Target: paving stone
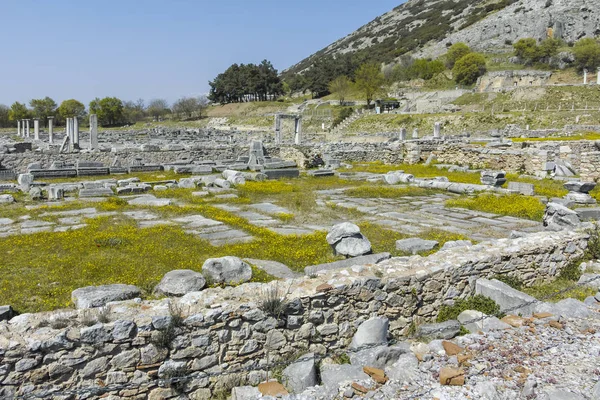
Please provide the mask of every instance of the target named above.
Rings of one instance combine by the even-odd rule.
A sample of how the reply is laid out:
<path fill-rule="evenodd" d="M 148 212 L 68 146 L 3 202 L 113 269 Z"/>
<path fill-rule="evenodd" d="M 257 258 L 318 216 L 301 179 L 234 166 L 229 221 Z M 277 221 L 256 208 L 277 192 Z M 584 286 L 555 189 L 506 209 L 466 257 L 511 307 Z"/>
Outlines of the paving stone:
<path fill-rule="evenodd" d="M 271 203 L 257 203 L 259 204 L 254 204 L 250 205 L 250 207 L 262 212 L 269 214 L 278 214 L 283 213 L 290 214 L 289 210 L 283 207 L 278 206 Z"/>

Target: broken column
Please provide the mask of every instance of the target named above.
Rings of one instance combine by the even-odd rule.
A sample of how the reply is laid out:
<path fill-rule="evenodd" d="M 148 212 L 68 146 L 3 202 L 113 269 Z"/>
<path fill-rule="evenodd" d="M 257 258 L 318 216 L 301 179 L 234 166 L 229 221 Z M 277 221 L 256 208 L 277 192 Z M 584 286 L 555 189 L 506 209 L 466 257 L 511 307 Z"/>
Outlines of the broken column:
<path fill-rule="evenodd" d="M 281 128 L 281 116 L 280 114 L 276 114 L 275 117 L 275 143 L 277 144 L 281 144 L 282 140 L 281 133 L 282 126 Z"/>
<path fill-rule="evenodd" d="M 569 181 L 564 184 L 565 189 L 569 190 L 569 193 L 565 197 L 565 199 L 572 201 L 578 204 L 596 204 L 596 200 L 588 193 L 595 188 L 596 184 L 595 182 L 591 182 Z"/>
<path fill-rule="evenodd" d="M 90 150 L 94 150 L 98 149 L 98 132 L 97 115 L 95 114 L 90 114 L 89 120 L 90 126 L 90 147 L 89 145 Z"/>
<path fill-rule="evenodd" d="M 412 134 L 412 138 L 414 139 L 418 139 L 419 135 L 418 137 L 418 128 L 414 128 Z"/>
<path fill-rule="evenodd" d="M 30 125 L 29 121 L 31 120 L 27 119 L 25 121 L 26 125 L 26 129 L 25 134 L 28 139 L 30 136 Z"/>
<path fill-rule="evenodd" d="M 72 118 L 73 143 L 74 150 L 75 149 L 79 149 L 79 124 L 78 119 L 79 118 L 76 117 Z"/>
<path fill-rule="evenodd" d="M 498 187 L 502 186 L 507 180 L 505 177 L 506 173 L 503 171 L 497 171 L 487 170 L 481 172 L 480 180 L 482 184 L 491 186 Z"/>
<path fill-rule="evenodd" d="M 440 122 L 436 122 L 434 125 L 434 138 L 438 139 L 439 138 L 441 137 L 441 124 Z"/>
<path fill-rule="evenodd" d="M 294 122 L 295 120 L 295 143 L 296 145 L 300 145 L 302 140 L 302 120 L 300 116 L 296 116 Z"/>
<path fill-rule="evenodd" d="M 49 139 L 49 143 L 52 144 L 54 143 L 53 132 L 53 121 L 54 117 L 53 116 L 49 116 L 48 119 L 48 129 Z"/>
<path fill-rule="evenodd" d="M 403 141 L 407 140 L 407 132 L 406 128 L 402 128 L 400 129 L 399 140 Z"/>
<path fill-rule="evenodd" d="M 34 118 L 34 138 L 35 140 L 39 140 L 40 139 L 39 134 L 39 120 L 38 118 Z"/>

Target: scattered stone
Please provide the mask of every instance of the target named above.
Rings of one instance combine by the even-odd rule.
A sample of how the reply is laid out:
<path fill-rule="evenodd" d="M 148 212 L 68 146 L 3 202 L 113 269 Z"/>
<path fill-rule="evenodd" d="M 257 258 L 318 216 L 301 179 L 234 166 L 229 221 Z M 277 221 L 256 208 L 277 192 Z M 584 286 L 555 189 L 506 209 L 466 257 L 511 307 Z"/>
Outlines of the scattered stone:
<path fill-rule="evenodd" d="M 461 347 L 452 342 L 444 340 L 443 342 L 442 340 L 442 345 L 447 355 L 450 356 L 456 355 L 465 350 Z"/>
<path fill-rule="evenodd" d="M 318 384 L 317 377 L 317 370 L 315 362 L 314 353 L 309 353 L 302 356 L 284 369 L 282 373 L 282 378 L 285 385 L 291 393 L 300 393 L 309 387 L 315 386 Z"/>
<path fill-rule="evenodd" d="M 322 384 L 327 388 L 332 388 L 337 389 L 341 383 L 358 380 L 369 379 L 369 375 L 365 374 L 361 366 L 355 366 L 348 364 L 325 364 L 321 366 L 320 372 Z"/>
<path fill-rule="evenodd" d="M 202 274 L 191 270 L 173 270 L 164 275 L 159 284 L 154 289 L 155 294 L 167 296 L 182 296 L 190 292 L 199 291 L 205 287 L 206 282 Z"/>
<path fill-rule="evenodd" d="M 370 346 L 380 344 L 387 344 L 387 337 L 389 325 L 388 319 L 386 318 L 375 317 L 363 322 L 358 328 L 354 336 L 350 345 L 350 348 L 355 350 L 365 346 Z"/>
<path fill-rule="evenodd" d="M 419 238 L 407 238 L 407 239 L 396 240 L 396 249 L 403 252 L 413 254 L 413 255 L 422 252 L 430 251 L 439 246 L 439 242 L 432 240 L 426 240 Z"/>
<path fill-rule="evenodd" d="M 581 222 L 575 211 L 571 210 L 564 206 L 556 203 L 549 202 L 546 207 L 545 214 L 543 218 L 543 225 L 552 229 L 559 230 L 564 228 L 573 229 Z"/>
<path fill-rule="evenodd" d="M 88 308 L 101 307 L 113 301 L 129 300 L 141 296 L 141 290 L 135 286 L 131 285 L 117 284 L 110 284 L 112 285 L 92 286 L 77 289 L 72 292 L 71 298 L 77 309 Z"/>
<path fill-rule="evenodd" d="M 463 370 L 449 367 L 442 367 L 439 374 L 440 378 L 440 384 L 445 385 L 449 385 L 460 386 L 464 385 L 465 381 L 465 375 Z"/>
<path fill-rule="evenodd" d="M 205 278 L 209 283 L 225 283 L 230 285 L 234 285 L 249 281 L 252 277 L 252 270 L 250 266 L 237 257 L 227 256 L 226 257 L 209 259 L 205 261 L 202 267 L 202 271 Z"/>
<path fill-rule="evenodd" d="M 460 323 L 456 320 L 449 320 L 441 323 L 424 324 L 417 327 L 417 337 L 432 339 L 451 339 L 455 337 L 460 331 Z"/>

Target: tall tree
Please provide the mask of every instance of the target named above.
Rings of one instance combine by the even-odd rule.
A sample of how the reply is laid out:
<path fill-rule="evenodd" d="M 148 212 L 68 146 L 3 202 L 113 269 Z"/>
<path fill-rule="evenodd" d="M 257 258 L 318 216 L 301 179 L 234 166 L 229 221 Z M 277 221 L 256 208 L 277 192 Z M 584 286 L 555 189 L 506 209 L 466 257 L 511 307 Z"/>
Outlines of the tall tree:
<path fill-rule="evenodd" d="M 164 99 L 154 99 L 149 102 L 147 109 L 148 114 L 152 116 L 156 120 L 158 120 L 170 112 L 169 106 L 168 102 Z"/>
<path fill-rule="evenodd" d="M 10 121 L 9 116 L 10 110 L 8 106 L 1 104 L 0 105 L 0 127 L 9 127 L 13 125 Z"/>
<path fill-rule="evenodd" d="M 100 124 L 106 126 L 115 125 L 124 122 L 123 108 L 123 104 L 121 100 L 115 97 L 106 97 L 102 99 L 97 98 L 91 101 L 89 105 L 89 112 L 97 114 Z"/>
<path fill-rule="evenodd" d="M 204 110 L 207 106 L 208 102 L 205 96 L 198 97 L 183 97 L 177 100 L 173 105 L 173 113 L 175 113 L 179 119 L 201 118 Z"/>
<path fill-rule="evenodd" d="M 52 98 L 46 97 L 42 99 L 32 99 L 30 102 L 30 106 L 32 110 L 33 117 L 42 120 L 45 126 L 47 119 L 48 116 L 54 116 L 57 106 L 56 102 Z"/>
<path fill-rule="evenodd" d="M 340 103 L 340 105 L 344 105 L 344 101 L 349 94 L 351 89 L 351 81 L 345 76 L 340 76 L 335 79 L 329 83 L 329 91 L 337 97 Z"/>
<path fill-rule="evenodd" d="M 597 40 L 590 38 L 583 38 L 576 42 L 573 48 L 573 52 L 575 57 L 575 61 L 579 69 L 582 70 L 585 68 L 592 70 L 600 66 L 600 45 Z"/>
<path fill-rule="evenodd" d="M 31 118 L 31 115 L 30 110 L 27 109 L 26 105 L 18 102 L 16 102 L 11 105 L 9 112 L 9 118 L 11 121 L 15 121 L 23 119 Z"/>
<path fill-rule="evenodd" d="M 84 104 L 74 99 L 70 99 L 68 100 L 64 100 L 58 108 L 58 114 L 63 120 L 67 118 L 79 117 L 83 117 L 86 115 L 85 108 Z"/>
<path fill-rule="evenodd" d="M 379 65 L 375 63 L 365 63 L 359 67 L 355 74 L 356 86 L 363 94 L 369 106 L 370 104 L 376 94 L 380 92 L 385 81 L 385 79 Z"/>
<path fill-rule="evenodd" d="M 145 103 L 143 99 L 139 99 L 135 101 L 127 101 L 123 103 L 123 111 L 125 120 L 128 122 L 134 123 L 142 120 L 146 116 L 145 109 Z"/>
<path fill-rule="evenodd" d="M 451 69 L 459 59 L 470 53 L 471 53 L 471 49 L 465 43 L 459 42 L 450 46 L 446 55 L 446 66 Z"/>
<path fill-rule="evenodd" d="M 479 77 L 483 75 L 486 71 L 486 61 L 484 56 L 478 53 L 470 53 L 457 61 L 453 69 L 453 77 L 457 83 L 465 85 L 470 85 L 475 83 Z"/>

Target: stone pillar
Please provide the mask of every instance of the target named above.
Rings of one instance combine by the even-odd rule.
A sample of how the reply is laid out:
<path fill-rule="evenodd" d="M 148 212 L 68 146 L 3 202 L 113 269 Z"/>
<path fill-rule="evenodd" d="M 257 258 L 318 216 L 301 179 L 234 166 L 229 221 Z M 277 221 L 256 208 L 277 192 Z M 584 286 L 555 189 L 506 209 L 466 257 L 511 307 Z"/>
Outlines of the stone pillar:
<path fill-rule="evenodd" d="M 295 143 L 296 145 L 300 145 L 302 140 L 302 124 L 301 117 L 296 117 L 295 120 Z"/>
<path fill-rule="evenodd" d="M 434 126 L 434 138 L 439 139 L 441 136 L 441 124 L 440 122 L 436 122 Z"/>
<path fill-rule="evenodd" d="M 52 144 L 54 143 L 53 136 L 53 121 L 54 117 L 53 116 L 49 116 L 51 117 L 48 117 L 48 129 L 49 139 L 49 143 Z"/>
<path fill-rule="evenodd" d="M 30 120 L 28 119 L 25 120 L 26 125 L 26 129 L 25 133 L 27 138 L 31 137 L 30 136 Z"/>
<path fill-rule="evenodd" d="M 34 139 L 36 140 L 40 140 L 39 133 L 39 120 L 40 119 L 36 118 L 34 120 Z"/>
<path fill-rule="evenodd" d="M 79 149 L 79 122 L 77 117 L 73 117 L 72 120 L 73 140 L 73 144 L 74 148 Z"/>
<path fill-rule="evenodd" d="M 413 130 L 412 137 L 414 139 L 418 139 L 419 135 L 418 137 L 418 128 L 414 128 Z"/>
<path fill-rule="evenodd" d="M 17 120 L 17 134 L 20 138 L 21 136 L 21 121 L 19 120 Z"/>
<path fill-rule="evenodd" d="M 89 149 L 92 150 L 97 150 L 98 148 L 98 134 L 97 115 L 95 114 L 90 114 L 89 118 L 90 130 L 90 144 Z"/>
<path fill-rule="evenodd" d="M 400 131 L 399 136 L 399 140 L 403 141 L 407 140 L 407 132 L 406 128 L 401 128 Z"/>
<path fill-rule="evenodd" d="M 276 114 L 275 117 L 275 140 L 276 144 L 281 144 L 282 140 L 281 135 L 281 116 L 278 114 Z"/>
<path fill-rule="evenodd" d="M 586 85 L 587 83 L 587 76 L 588 70 L 584 68 L 583 73 L 583 84 Z"/>

